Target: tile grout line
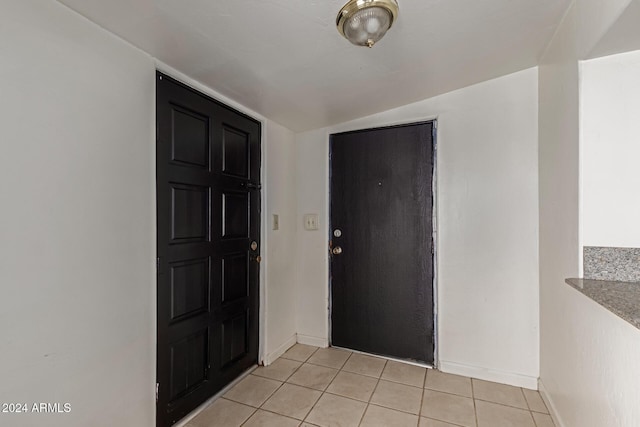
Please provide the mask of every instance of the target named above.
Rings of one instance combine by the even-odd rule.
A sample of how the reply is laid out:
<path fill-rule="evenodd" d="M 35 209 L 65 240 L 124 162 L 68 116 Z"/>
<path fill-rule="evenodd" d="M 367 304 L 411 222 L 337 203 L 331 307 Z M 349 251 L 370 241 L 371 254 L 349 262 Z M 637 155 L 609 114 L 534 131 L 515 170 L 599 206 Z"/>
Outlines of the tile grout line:
<path fill-rule="evenodd" d="M 534 418 L 532 413 L 531 415 L 533 419 L 533 421 L 534 427 L 538 427 L 538 425 L 535 419 L 535 416 Z"/>
<path fill-rule="evenodd" d="M 539 413 L 541 412 L 533 411 L 529 410 L 528 408 L 524 408 L 507 404 L 502 403 L 489 400 L 482 398 L 474 398 L 474 400 L 483 401 L 481 402 L 490 403 L 496 405 L 503 406 L 509 408 L 523 410 L 521 411 L 535 412 Z"/>
<path fill-rule="evenodd" d="M 303 361 L 298 360 L 301 364 L 283 383 L 283 385 L 286 384 L 294 385 L 316 391 L 319 391 L 309 387 L 301 386 L 296 384 L 288 383 L 287 381 L 304 366 L 307 362 L 320 348 L 318 347 Z M 324 394 L 324 391 L 320 391 L 320 395 L 316 400 L 307 413 L 303 416 L 300 422 L 301 426 L 305 421 L 308 416 L 313 410 L 317 404 Z"/>
<path fill-rule="evenodd" d="M 287 376 L 285 380 L 281 382 L 280 386 L 270 394 L 268 396 L 256 410 L 254 413 L 257 412 L 258 409 L 274 413 L 278 415 L 287 417 L 286 415 L 277 413 L 264 409 L 263 407 L 271 398 L 272 397 L 286 384 L 292 384 L 287 382 L 287 380 L 297 372 L 305 363 L 306 359 L 307 360 L 319 349 L 315 349 L 305 360 L 305 361 L 295 360 L 296 359 L 289 359 L 285 357 L 283 358 L 287 360 L 292 360 L 296 362 L 300 363 L 300 367 L 299 365 L 289 376 Z M 268 378 L 266 379 L 271 379 L 275 381 L 279 381 L 272 378 Z M 301 425 L 304 421 L 304 417 L 303 419 L 300 423 Z M 309 414 L 306 414 L 305 417 L 306 419 L 306 416 Z M 263 378 L 265 377 L 261 377 L 259 378 Z M 255 375 L 258 377 L 260 376 Z M 298 421 L 297 418 L 296 421 Z M 241 402 L 236 402 L 239 403 Z M 315 402 L 314 405 L 315 407 Z M 246 405 L 249 406 L 251 405 Z"/>
<path fill-rule="evenodd" d="M 251 405 L 241 404 L 248 407 L 249 407 L 253 409 L 253 411 L 245 421 L 241 423 L 241 426 L 244 426 L 248 420 L 260 409 L 250 406 Z M 225 400 L 229 400 L 228 401 L 240 404 L 239 402 L 236 402 L 229 399 L 225 399 Z M 224 396 L 221 396 L 220 399 L 224 399 Z"/>
<path fill-rule="evenodd" d="M 255 410 L 247 420 L 241 424 L 241 427 L 246 425 L 247 422 L 259 411 L 267 412 L 278 416 L 290 419 L 297 422 L 301 423 L 304 422 L 300 420 L 286 415 L 275 412 L 274 411 L 262 408 L 255 408 Z"/>
<path fill-rule="evenodd" d="M 371 404 L 371 401 L 380 383 L 382 375 L 387 364 L 387 360 L 385 360 L 385 362 L 380 372 L 380 376 L 378 378 L 377 376 L 377 381 L 371 394 L 368 399 L 367 404 L 358 424 L 360 427 L 368 410 Z"/>
<path fill-rule="evenodd" d="M 423 388 L 428 391 L 443 394 L 451 395 L 452 396 L 461 397 L 469 399 L 475 399 L 471 396 L 470 396 L 458 393 L 448 391 L 444 391 L 430 388 L 428 387 Z M 478 399 L 476 400 L 480 400 L 484 401 L 484 399 Z M 497 405 L 497 402 L 490 402 L 492 403 L 496 403 Z M 510 406 L 508 405 L 501 405 L 504 406 Z M 514 407 L 512 408 L 516 408 L 518 407 Z M 519 408 L 517 409 L 521 409 L 523 408 Z"/>
<path fill-rule="evenodd" d="M 429 375 L 429 369 L 426 369 L 425 372 L 424 378 L 422 384 L 422 391 L 419 411 L 418 417 L 418 421 L 417 426 L 421 425 L 420 424 L 421 418 L 423 414 L 423 410 L 425 391 L 426 384 L 428 373 Z"/>
<path fill-rule="evenodd" d="M 422 416 L 422 410 L 424 403 L 424 392 L 425 388 L 423 387 L 422 388 L 422 395 L 420 398 L 420 408 L 418 411 L 418 427 L 420 424 L 420 419 Z M 427 381 L 427 377 L 428 373 L 426 373 L 424 377 L 423 385 Z"/>
<path fill-rule="evenodd" d="M 529 415 L 531 419 L 533 422 L 534 427 L 538 426 L 535 420 L 535 417 L 533 417 L 533 413 L 532 412 L 531 407 L 522 387 L 519 387 L 520 392 L 523 398 L 528 409 Z"/>
<path fill-rule="evenodd" d="M 475 426 L 478 427 L 479 425 L 477 409 L 476 402 L 474 384 L 473 378 L 470 379 L 471 384 L 472 402 L 473 402 L 474 410 L 474 414 Z"/>
<path fill-rule="evenodd" d="M 380 377 L 376 385 L 376 389 L 379 384 L 384 381 L 403 386 L 416 389 L 421 390 L 421 400 L 420 407 L 417 414 L 413 412 L 408 411 L 404 409 L 400 409 L 396 407 L 385 406 L 384 404 L 372 402 L 369 402 L 369 404 L 380 408 L 388 409 L 393 411 L 411 415 L 417 415 L 419 419 L 421 415 L 420 415 L 422 407 L 422 399 L 424 395 L 424 388 L 422 388 L 415 386 L 403 383 L 399 383 L 390 381 L 386 379 Z"/>
<path fill-rule="evenodd" d="M 526 404 L 529 411 L 532 411 L 531 406 L 529 403 L 528 399 L 527 399 L 523 389 L 524 388 L 520 387 L 520 391 L 524 399 Z"/>
<path fill-rule="evenodd" d="M 303 387 L 307 389 L 316 391 L 320 391 L 320 394 L 307 413 L 302 417 L 302 421 L 300 421 L 300 425 L 304 424 L 306 419 L 316 406 L 324 394 L 324 390 L 316 390 L 310 387 L 307 387 L 296 384 L 292 384 L 299 387 Z M 288 380 L 298 372 L 313 355 L 321 348 L 318 347 L 302 362 L 300 364 L 293 374 L 292 374 L 286 379 Z M 285 384 L 290 384 L 292 383 L 287 383 L 285 380 Z"/>
<path fill-rule="evenodd" d="M 337 377 L 342 370 L 342 367 L 329 383 L 325 389 L 325 390 L 321 391 L 321 394 L 316 401 L 312 406 L 308 413 L 306 414 L 301 423 L 302 426 L 302 424 L 308 422 L 306 421 L 308 417 L 313 411 L 318 403 L 327 392 L 326 391 Z M 344 362 L 343 367 L 344 367 L 353 354 L 352 352 Z M 316 425 L 314 424 L 309 422 L 309 424 L 311 424 Z M 332 393 L 327 393 L 330 394 Z"/>

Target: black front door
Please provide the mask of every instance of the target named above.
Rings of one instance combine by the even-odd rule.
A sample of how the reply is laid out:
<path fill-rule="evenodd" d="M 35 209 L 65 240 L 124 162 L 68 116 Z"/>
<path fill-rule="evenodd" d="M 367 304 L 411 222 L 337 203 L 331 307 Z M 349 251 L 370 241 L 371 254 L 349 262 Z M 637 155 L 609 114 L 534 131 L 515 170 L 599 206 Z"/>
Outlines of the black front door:
<path fill-rule="evenodd" d="M 157 379 L 158 383 L 157 426 L 170 426 L 210 397 L 248 368 L 257 363 L 258 333 L 260 227 L 260 148 L 261 128 L 258 122 L 213 100 L 157 72 L 157 243 L 158 265 L 157 294 Z"/>
<path fill-rule="evenodd" d="M 433 284 L 433 230 L 432 221 L 433 199 L 432 185 L 433 165 L 433 122 L 337 134 L 331 136 L 331 227 L 331 345 L 377 354 L 418 361 L 432 364 L 434 351 Z"/>

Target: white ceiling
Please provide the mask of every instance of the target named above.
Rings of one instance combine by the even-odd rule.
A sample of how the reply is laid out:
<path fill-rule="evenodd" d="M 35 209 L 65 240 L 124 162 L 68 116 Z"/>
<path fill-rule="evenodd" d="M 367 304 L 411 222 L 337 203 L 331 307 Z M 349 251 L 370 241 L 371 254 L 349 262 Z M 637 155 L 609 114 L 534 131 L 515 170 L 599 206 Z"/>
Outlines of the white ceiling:
<path fill-rule="evenodd" d="M 613 24 L 588 55 L 588 58 L 594 58 L 632 51 L 640 50 L 640 0 L 636 0 L 629 3 L 624 11 Z"/>
<path fill-rule="evenodd" d="M 372 49 L 353 46 L 339 35 L 335 27 L 335 16 L 345 0 L 58 0 L 66 5 L 178 70 L 259 113 L 296 131 L 318 128 L 389 109 L 534 66 L 571 0 L 399 0 L 400 12 L 399 19 L 383 40 Z"/>

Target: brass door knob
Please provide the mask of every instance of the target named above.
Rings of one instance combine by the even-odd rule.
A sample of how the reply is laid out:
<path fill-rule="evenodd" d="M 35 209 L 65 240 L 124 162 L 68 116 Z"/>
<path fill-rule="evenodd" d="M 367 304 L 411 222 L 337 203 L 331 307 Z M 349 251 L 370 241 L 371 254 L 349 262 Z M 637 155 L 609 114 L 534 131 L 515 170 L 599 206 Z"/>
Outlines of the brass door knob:
<path fill-rule="evenodd" d="M 342 252 L 343 251 L 341 247 L 339 246 L 337 246 L 332 249 L 332 253 L 335 255 L 340 255 Z"/>
<path fill-rule="evenodd" d="M 259 255 L 255 257 L 255 260 L 259 263 L 260 263 L 262 259 L 263 258 Z"/>

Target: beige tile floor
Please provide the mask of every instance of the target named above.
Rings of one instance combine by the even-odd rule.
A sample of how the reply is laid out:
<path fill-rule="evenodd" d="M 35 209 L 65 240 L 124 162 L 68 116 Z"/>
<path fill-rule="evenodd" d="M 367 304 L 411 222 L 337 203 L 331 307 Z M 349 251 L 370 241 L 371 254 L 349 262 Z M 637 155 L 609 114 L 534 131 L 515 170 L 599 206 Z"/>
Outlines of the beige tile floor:
<path fill-rule="evenodd" d="M 284 427 L 310 426 L 335 427 L 377 426 L 386 427 L 555 427 L 538 392 L 505 385 L 442 373 L 438 371 L 337 349 L 324 349 L 296 344 L 270 366 L 257 368 L 231 389 L 188 423 L 186 427 L 237 427 L 241 426 Z"/>

